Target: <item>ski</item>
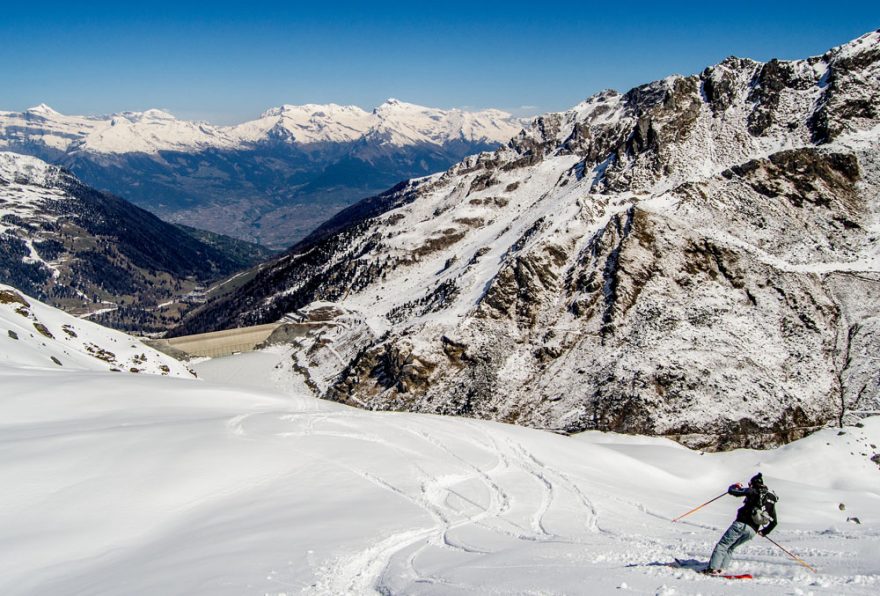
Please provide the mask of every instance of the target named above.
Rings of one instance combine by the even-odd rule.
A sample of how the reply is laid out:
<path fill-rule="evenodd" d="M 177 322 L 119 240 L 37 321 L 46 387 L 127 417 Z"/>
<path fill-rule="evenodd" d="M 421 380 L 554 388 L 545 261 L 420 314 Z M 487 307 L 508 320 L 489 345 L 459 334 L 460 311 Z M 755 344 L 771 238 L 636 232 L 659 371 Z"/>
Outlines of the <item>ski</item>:
<path fill-rule="evenodd" d="M 675 562 L 673 566 L 679 568 L 690 569 L 701 574 L 705 569 L 705 564 L 694 560 L 686 560 L 675 558 Z M 726 579 L 739 579 L 743 580 L 748 579 L 755 579 L 751 574 L 717 574 L 719 575 L 704 574 L 710 577 L 716 577 Z"/>

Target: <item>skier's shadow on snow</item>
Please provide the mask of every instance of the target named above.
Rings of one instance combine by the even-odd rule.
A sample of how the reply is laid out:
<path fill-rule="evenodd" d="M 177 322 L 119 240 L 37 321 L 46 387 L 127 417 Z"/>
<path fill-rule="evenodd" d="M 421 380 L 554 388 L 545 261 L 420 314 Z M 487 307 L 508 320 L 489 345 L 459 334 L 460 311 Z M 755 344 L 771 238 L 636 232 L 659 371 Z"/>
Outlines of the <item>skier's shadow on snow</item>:
<path fill-rule="evenodd" d="M 632 567 L 655 566 L 670 567 L 690 569 L 699 571 L 706 567 L 707 563 L 705 561 L 701 561 L 694 559 L 674 559 L 668 562 L 657 561 L 646 563 L 634 563 L 626 565 L 625 567 Z"/>

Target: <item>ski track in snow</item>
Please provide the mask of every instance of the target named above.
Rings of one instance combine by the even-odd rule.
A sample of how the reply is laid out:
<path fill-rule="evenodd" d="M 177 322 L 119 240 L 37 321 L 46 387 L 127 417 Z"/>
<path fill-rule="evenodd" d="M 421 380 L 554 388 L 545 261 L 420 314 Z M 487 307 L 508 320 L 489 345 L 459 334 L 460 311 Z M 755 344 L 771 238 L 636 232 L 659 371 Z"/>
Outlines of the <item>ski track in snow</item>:
<path fill-rule="evenodd" d="M 537 542 L 568 541 L 545 528 L 544 518 L 552 508 L 557 492 L 561 491 L 550 477 L 552 473 L 519 444 L 508 441 L 500 444 L 489 434 L 492 445 L 487 451 L 497 458 L 495 463 L 484 469 L 430 433 L 418 428 L 405 427 L 406 432 L 422 440 L 451 458 L 465 469 L 461 474 L 434 477 L 420 468 L 419 492 L 414 494 L 396 486 L 392 482 L 362 470 L 346 466 L 349 471 L 376 486 L 422 509 L 432 521 L 431 526 L 405 530 L 383 538 L 379 542 L 338 560 L 319 570 L 320 578 L 312 587 L 320 594 L 360 594 L 372 591 L 382 594 L 396 593 L 385 580 L 393 568 L 396 578 L 407 577 L 411 583 L 452 586 L 442 578 L 423 575 L 418 569 L 418 557 L 432 547 L 479 555 L 492 553 L 490 547 L 467 544 L 451 536 L 454 531 L 471 525 L 485 533 L 499 534 L 505 538 Z M 397 451 L 402 457 L 411 457 L 418 453 L 383 440 L 314 430 L 308 434 L 324 436 L 339 436 L 371 441 Z M 471 480 L 479 480 L 489 496 L 487 505 L 455 488 Z M 534 503 L 511 494 L 524 479 L 540 489 L 540 498 Z M 591 531 L 596 531 L 595 510 L 580 490 L 570 483 L 565 489 L 574 493 L 590 513 L 586 526 Z M 510 519 L 507 515 L 513 506 L 526 507 L 517 519 Z M 468 445 L 487 450 L 487 446 L 472 443 Z M 500 479 L 504 475 L 510 476 L 507 480 Z M 502 522 L 501 529 L 494 522 Z"/>
<path fill-rule="evenodd" d="M 607 543 L 590 562 L 637 570 L 647 576 L 686 581 L 704 580 L 692 570 L 668 567 L 675 558 L 692 557 L 704 561 L 713 546 L 712 540 L 723 528 L 688 521 L 679 525 L 683 536 L 675 543 L 645 534 L 602 529 L 597 508 L 581 486 L 567 474 L 548 466 L 523 443 L 487 430 L 479 424 L 465 423 L 478 432 L 453 440 L 432 431 L 432 424 L 389 425 L 380 420 L 366 433 L 356 430 L 357 417 L 342 412 L 325 414 L 250 414 L 233 418 L 228 425 L 236 435 L 247 437 L 247 424 L 258 424 L 261 430 L 278 423 L 277 437 L 320 437 L 362 441 L 393 452 L 405 462 L 423 459 L 424 449 L 408 446 L 413 439 L 441 455 L 457 469 L 437 474 L 413 462 L 418 481 L 401 483 L 353 464 L 327 460 L 329 464 L 343 469 L 424 513 L 426 523 L 391 533 L 347 554 L 315 565 L 317 580 L 303 591 L 318 594 L 385 594 L 433 592 L 470 592 L 476 589 L 431 570 L 430 558 L 442 550 L 477 559 L 498 554 L 515 542 L 565 546 L 592 550 L 598 536 Z M 761 573 L 755 584 L 781 585 L 802 581 L 814 586 L 834 587 L 834 581 L 806 576 L 790 569 L 794 563 L 780 558 L 772 545 L 755 542 L 744 557 L 740 552 L 738 565 Z M 590 487 L 590 492 L 620 505 L 632 515 L 640 513 L 668 525 L 671 519 L 640 502 L 614 495 L 600 486 Z M 800 556 L 816 559 L 847 557 L 840 550 L 799 547 Z M 553 518 L 568 520 L 564 532 L 560 532 Z M 564 508 L 567 501 L 581 517 L 576 520 Z M 685 537 L 703 529 L 696 540 Z M 352 432 L 338 431 L 338 427 L 352 426 Z M 633 558 L 648 561 L 634 564 Z M 873 586 L 876 578 L 865 580 Z M 289 423 L 294 429 L 280 428 Z"/>
<path fill-rule="evenodd" d="M 879 442 L 880 421 L 867 420 L 865 430 L 826 431 L 780 450 L 701 455 L 664 440 L 588 433 L 572 438 L 491 422 L 411 414 L 361 411 L 324 401 L 211 384 L 154 377 L 84 376 L 75 391 L 60 392 L 37 373 L 4 376 L 14 391 L 0 400 L 4 441 L 0 441 L 0 473 L 19 489 L 0 497 L 0 545 L 38 523 L 48 530 L 0 556 L 0 593 L 185 594 L 538 594 L 617 593 L 654 594 L 875 594 L 880 583 L 880 531 L 873 516 L 879 494 L 875 464 L 848 456 Z M 736 480 L 744 480 L 758 467 L 782 495 L 781 525 L 774 538 L 819 569 L 816 575 L 788 559 L 769 542 L 757 538 L 736 554 L 731 572 L 752 572 L 757 579 L 737 586 L 669 565 L 678 557 L 704 562 L 740 503 L 731 498 L 673 525 L 671 519 Z M 268 358 L 251 362 L 272 371 L 276 362 Z M 860 515 L 864 525 L 844 524 L 847 515 Z M 809 461 L 810 480 L 801 479 L 804 464 Z"/>
<path fill-rule="evenodd" d="M 498 462 L 489 469 L 481 468 L 428 432 L 407 427 L 407 432 L 418 436 L 467 468 L 472 473 L 444 482 L 437 478 L 421 481 L 421 495 L 412 495 L 377 477 L 355 470 L 351 470 L 370 482 L 422 508 L 434 522 L 434 526 L 408 530 L 393 535 L 336 563 L 324 571 L 323 579 L 315 585 L 322 594 L 359 594 L 371 591 L 381 594 L 398 593 L 387 579 L 393 574 L 397 580 L 407 578 L 410 586 L 424 584 L 458 590 L 468 588 L 436 576 L 425 576 L 419 571 L 418 558 L 432 545 L 477 555 L 492 554 L 491 547 L 463 545 L 450 539 L 450 532 L 468 525 L 521 541 L 589 544 L 587 535 L 600 531 L 595 507 L 582 491 L 562 474 L 547 467 L 522 445 L 506 438 L 500 443 L 489 433 L 485 434 L 492 442 L 491 450 Z M 691 571 L 666 567 L 663 561 L 671 561 L 684 555 L 705 559 L 712 546 L 704 540 L 694 543 L 682 539 L 677 545 L 643 535 L 607 533 L 619 544 L 620 552 L 597 557 L 595 562 L 616 560 L 626 567 L 633 550 L 661 562 L 643 564 L 647 574 L 686 579 Z M 563 490 L 575 495 L 581 507 L 588 513 L 585 530 L 570 538 L 563 537 L 548 529 L 545 519 Z M 779 558 L 772 546 L 759 545 L 746 560 L 768 571 L 768 577 L 758 582 L 781 585 L 780 571 L 767 569 L 780 566 Z M 470 479 L 480 479 L 491 492 L 490 506 L 486 507 L 449 487 Z M 800 555 L 813 558 L 845 556 L 840 551 L 801 547 Z M 650 511 L 645 505 L 622 499 L 616 500 L 665 522 L 671 521 L 668 517 Z M 513 493 L 529 482 L 533 486 L 528 492 L 534 497 L 536 489 L 541 498 L 524 500 Z M 449 501 L 454 498 L 482 512 L 470 517 Z M 503 522 L 518 531 L 503 530 L 483 521 Z M 503 480 L 501 476 L 513 472 L 525 476 L 528 482 L 523 483 L 523 478 Z M 511 510 L 523 505 L 527 507 L 514 520 L 509 517 Z M 832 582 L 815 580 L 810 585 L 831 586 Z M 812 580 L 809 576 L 795 574 L 795 579 Z M 528 521 L 528 531 L 522 522 Z M 705 527 L 717 531 L 721 528 Z"/>

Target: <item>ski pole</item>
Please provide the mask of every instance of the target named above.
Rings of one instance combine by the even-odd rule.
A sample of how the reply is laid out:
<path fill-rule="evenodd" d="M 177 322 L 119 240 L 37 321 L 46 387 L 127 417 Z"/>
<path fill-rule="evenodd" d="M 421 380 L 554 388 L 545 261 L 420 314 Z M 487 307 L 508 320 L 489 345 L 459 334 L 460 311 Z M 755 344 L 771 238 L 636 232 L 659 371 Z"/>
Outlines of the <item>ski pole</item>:
<path fill-rule="evenodd" d="M 695 512 L 705 506 L 715 501 L 728 494 L 726 491 L 725 492 L 693 509 L 682 515 L 672 520 L 672 522 L 676 522 L 681 519 Z"/>
<path fill-rule="evenodd" d="M 779 548 L 790 557 L 797 562 L 817 574 L 817 570 L 787 550 L 775 541 L 767 536 L 762 534 L 762 536 L 768 540 L 773 544 Z"/>

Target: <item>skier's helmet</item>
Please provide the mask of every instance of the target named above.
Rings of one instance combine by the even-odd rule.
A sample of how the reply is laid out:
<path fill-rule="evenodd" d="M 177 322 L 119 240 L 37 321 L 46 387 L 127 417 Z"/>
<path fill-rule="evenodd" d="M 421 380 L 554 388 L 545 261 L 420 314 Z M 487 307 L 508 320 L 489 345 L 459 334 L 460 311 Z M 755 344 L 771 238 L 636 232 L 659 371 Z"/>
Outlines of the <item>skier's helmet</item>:
<path fill-rule="evenodd" d="M 764 486 L 763 478 L 762 473 L 758 473 L 750 479 L 749 484 L 752 488 L 759 488 Z"/>

